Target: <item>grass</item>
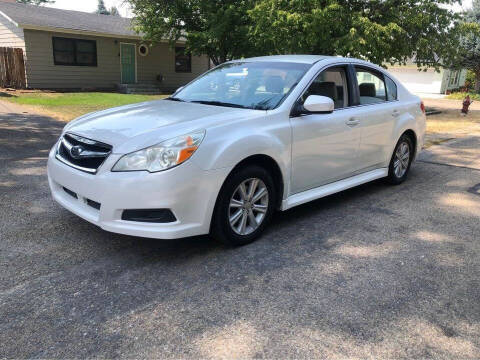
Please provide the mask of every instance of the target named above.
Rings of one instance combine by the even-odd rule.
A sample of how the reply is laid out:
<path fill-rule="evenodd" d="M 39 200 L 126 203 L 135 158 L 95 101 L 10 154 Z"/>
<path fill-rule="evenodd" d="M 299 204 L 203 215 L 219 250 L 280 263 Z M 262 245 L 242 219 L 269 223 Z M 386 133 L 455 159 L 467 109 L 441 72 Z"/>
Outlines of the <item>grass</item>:
<path fill-rule="evenodd" d="M 125 94 L 102 92 L 87 92 L 65 93 L 38 91 L 16 91 L 8 92 L 2 91 L 0 95 L 2 99 L 18 104 L 27 106 L 33 110 L 65 121 L 69 121 L 83 114 L 113 107 L 164 98 L 168 95 L 147 95 Z"/>
<path fill-rule="evenodd" d="M 480 94 L 478 93 L 471 92 L 467 93 L 463 92 L 456 92 L 447 96 L 447 99 L 456 100 L 462 100 L 468 95 L 469 95 L 471 100 L 480 101 Z"/>

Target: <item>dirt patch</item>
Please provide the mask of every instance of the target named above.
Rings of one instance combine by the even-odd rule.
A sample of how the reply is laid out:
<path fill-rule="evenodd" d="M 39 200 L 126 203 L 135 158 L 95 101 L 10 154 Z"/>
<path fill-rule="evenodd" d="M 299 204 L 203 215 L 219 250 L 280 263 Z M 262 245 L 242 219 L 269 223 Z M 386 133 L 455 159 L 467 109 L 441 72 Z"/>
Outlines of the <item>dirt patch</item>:
<path fill-rule="evenodd" d="M 425 147 L 429 147 L 435 145 L 457 138 L 466 136 L 480 132 L 480 102 L 475 102 L 471 105 L 469 114 L 465 116 L 461 115 L 462 100 L 436 99 L 423 99 L 426 107 L 436 109 L 441 113 L 433 115 L 427 117 L 427 132 L 426 136 Z"/>

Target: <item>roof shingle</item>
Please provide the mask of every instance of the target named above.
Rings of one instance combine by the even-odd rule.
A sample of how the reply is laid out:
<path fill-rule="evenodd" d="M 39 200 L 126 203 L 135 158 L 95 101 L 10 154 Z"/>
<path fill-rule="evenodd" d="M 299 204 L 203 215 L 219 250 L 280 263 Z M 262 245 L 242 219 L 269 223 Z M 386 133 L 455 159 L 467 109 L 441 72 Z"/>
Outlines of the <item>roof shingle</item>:
<path fill-rule="evenodd" d="M 92 32 L 94 33 L 132 37 L 140 37 L 132 28 L 132 19 L 108 15 L 101 15 L 77 11 L 59 9 L 40 6 L 6 2 L 0 1 L 0 12 L 7 16 L 21 27 L 27 28 L 34 27 L 51 29 Z"/>

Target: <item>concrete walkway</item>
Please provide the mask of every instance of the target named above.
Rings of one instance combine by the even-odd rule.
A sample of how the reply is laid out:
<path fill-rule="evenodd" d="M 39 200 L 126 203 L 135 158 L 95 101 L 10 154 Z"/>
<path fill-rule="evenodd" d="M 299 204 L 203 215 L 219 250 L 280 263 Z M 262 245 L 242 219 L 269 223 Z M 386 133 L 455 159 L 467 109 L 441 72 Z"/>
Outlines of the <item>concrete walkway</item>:
<path fill-rule="evenodd" d="M 6 101 L 5 101 L 0 100 L 0 114 L 9 114 L 7 113 L 16 114 L 26 114 L 30 112 L 24 107 L 13 103 Z"/>

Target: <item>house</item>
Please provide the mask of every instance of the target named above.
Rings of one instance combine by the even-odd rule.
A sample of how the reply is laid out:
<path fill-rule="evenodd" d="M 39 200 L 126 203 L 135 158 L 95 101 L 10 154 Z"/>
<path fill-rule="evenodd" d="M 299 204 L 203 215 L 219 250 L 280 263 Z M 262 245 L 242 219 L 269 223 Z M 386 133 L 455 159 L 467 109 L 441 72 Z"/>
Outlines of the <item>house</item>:
<path fill-rule="evenodd" d="M 388 71 L 400 81 L 409 91 L 418 95 L 437 94 L 444 94 L 450 91 L 458 89 L 465 85 L 467 70 L 451 70 L 443 68 L 438 72 L 431 68 L 426 71 L 419 71 L 414 59 L 412 59 L 405 65 L 396 65 L 388 67 Z"/>
<path fill-rule="evenodd" d="M 152 45 L 143 42 L 141 36 L 132 30 L 132 19 L 124 18 L 117 16 L 103 15 L 8 2 L 0 1 L 0 48 L 22 48 L 24 56 L 26 84 L 27 88 L 54 89 L 113 89 L 119 86 L 128 93 L 134 90 L 151 92 L 152 89 L 166 91 L 170 91 L 183 85 L 207 70 L 209 66 L 208 56 L 192 56 L 185 52 L 184 43 L 179 41 L 174 50 L 166 41 Z"/>

